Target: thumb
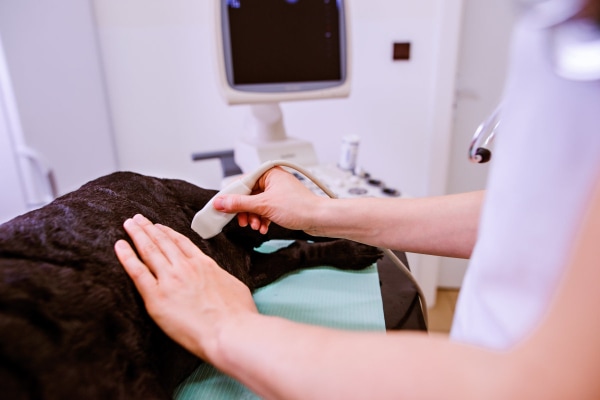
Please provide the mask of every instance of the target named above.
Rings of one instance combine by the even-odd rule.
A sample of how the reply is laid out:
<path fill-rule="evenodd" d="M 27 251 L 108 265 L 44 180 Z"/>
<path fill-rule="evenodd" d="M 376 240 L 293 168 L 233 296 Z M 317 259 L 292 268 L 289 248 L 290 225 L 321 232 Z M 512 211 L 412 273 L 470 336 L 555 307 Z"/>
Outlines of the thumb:
<path fill-rule="evenodd" d="M 225 195 L 222 195 L 216 198 L 213 203 L 214 207 L 217 211 L 228 213 L 253 212 L 254 207 L 252 201 L 251 196 L 235 194 L 229 194 Z"/>

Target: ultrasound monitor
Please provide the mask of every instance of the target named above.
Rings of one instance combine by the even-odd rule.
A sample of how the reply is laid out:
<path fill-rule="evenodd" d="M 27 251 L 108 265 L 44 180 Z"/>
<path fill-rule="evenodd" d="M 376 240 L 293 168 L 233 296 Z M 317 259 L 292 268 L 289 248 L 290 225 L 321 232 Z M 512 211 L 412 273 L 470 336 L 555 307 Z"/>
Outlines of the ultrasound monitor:
<path fill-rule="evenodd" d="M 347 97 L 350 92 L 350 65 L 347 11 L 343 0 L 218 0 L 217 42 L 220 82 L 223 94 L 228 104 L 249 104 L 250 111 L 242 137 L 235 145 L 234 153 L 236 162 L 245 173 L 252 170 L 263 162 L 272 159 L 284 159 L 308 166 L 318 163 L 314 149 L 309 142 L 287 136 L 279 102 L 341 97 Z"/>

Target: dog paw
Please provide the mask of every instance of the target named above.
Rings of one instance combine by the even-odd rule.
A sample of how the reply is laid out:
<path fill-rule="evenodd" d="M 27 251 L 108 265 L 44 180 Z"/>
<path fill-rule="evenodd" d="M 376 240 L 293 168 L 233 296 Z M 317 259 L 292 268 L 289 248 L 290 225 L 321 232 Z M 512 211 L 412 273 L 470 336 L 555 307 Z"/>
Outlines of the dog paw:
<path fill-rule="evenodd" d="M 356 270 L 366 268 L 374 263 L 384 255 L 381 250 L 375 247 L 359 243 L 346 240 L 343 240 L 336 243 L 336 252 L 335 256 L 332 260 L 331 264 L 337 268 L 349 270 Z"/>

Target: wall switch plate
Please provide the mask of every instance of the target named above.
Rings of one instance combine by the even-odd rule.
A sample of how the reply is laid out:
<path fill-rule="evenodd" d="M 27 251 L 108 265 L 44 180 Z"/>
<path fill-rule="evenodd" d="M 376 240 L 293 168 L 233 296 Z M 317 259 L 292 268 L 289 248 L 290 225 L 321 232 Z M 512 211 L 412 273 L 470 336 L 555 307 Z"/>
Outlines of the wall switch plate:
<path fill-rule="evenodd" d="M 409 60 L 410 58 L 411 43 L 409 42 L 394 42 L 393 45 L 393 59 L 394 61 L 401 60 Z"/>

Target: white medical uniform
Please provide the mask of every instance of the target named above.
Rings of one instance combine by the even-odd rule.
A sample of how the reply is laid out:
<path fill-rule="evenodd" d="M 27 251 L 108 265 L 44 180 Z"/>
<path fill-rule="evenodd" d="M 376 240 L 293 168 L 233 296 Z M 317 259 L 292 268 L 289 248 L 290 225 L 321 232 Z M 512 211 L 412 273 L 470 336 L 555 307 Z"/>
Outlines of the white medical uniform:
<path fill-rule="evenodd" d="M 509 77 L 503 102 L 501 126 L 496 140 L 478 238 L 460 294 L 451 335 L 451 339 L 496 349 L 507 349 L 528 334 L 544 315 L 565 271 L 573 245 L 573 239 L 581 226 L 583 214 L 588 207 L 593 188 L 600 182 L 600 80 L 577 81 L 565 79 L 557 75 L 551 57 L 553 29 L 547 27 L 571 16 L 582 1 L 553 0 L 545 2 L 549 10 L 525 11 L 515 31 Z"/>

